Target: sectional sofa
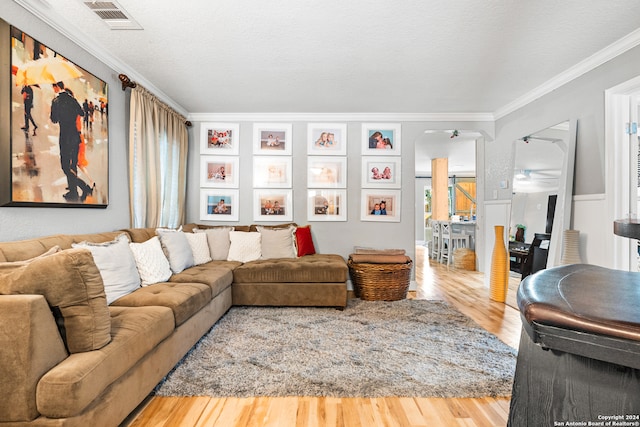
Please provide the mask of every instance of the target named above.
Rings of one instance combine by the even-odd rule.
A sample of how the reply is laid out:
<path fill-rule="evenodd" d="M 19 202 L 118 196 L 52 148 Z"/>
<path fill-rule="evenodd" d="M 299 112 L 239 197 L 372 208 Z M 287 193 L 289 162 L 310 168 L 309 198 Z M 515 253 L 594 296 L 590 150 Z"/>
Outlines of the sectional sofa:
<path fill-rule="evenodd" d="M 229 228 L 187 224 L 181 230 L 132 229 L 84 235 L 58 235 L 29 240 L 0 243 L 0 426 L 117 426 L 145 399 L 157 384 L 232 305 L 285 305 L 346 307 L 348 267 L 340 255 L 315 254 L 309 229 L 291 224 L 273 227 L 249 226 Z"/>

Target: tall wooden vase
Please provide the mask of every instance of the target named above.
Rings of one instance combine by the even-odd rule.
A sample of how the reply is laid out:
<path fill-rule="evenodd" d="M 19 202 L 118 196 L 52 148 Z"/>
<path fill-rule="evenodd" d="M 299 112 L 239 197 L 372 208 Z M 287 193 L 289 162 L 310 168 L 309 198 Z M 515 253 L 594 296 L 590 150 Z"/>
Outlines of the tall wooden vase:
<path fill-rule="evenodd" d="M 508 285 L 508 279 L 509 269 L 508 264 L 509 260 L 508 255 L 504 241 L 504 226 L 498 225 L 494 226 L 495 236 L 495 241 L 492 255 L 490 281 L 490 299 L 500 302 L 505 302 Z"/>

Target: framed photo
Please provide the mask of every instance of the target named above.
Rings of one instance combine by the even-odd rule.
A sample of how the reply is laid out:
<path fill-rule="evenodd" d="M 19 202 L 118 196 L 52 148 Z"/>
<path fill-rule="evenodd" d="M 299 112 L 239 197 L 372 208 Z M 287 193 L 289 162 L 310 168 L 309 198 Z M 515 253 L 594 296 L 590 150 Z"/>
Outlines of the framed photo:
<path fill-rule="evenodd" d="M 238 188 L 239 180 L 239 157 L 219 156 L 213 156 L 205 155 L 200 157 L 200 187 L 221 187 Z"/>
<path fill-rule="evenodd" d="M 364 188 L 401 188 L 401 157 L 390 157 L 386 158 L 378 157 L 362 157 L 362 181 L 361 186 Z"/>
<path fill-rule="evenodd" d="M 253 161 L 253 188 L 292 188 L 292 161 L 291 157 L 272 156 L 254 156 Z"/>
<path fill-rule="evenodd" d="M 400 222 L 400 200 L 401 194 L 400 190 L 368 189 L 361 189 L 361 221 Z"/>
<path fill-rule="evenodd" d="M 401 156 L 401 125 L 392 123 L 362 123 L 362 155 Z"/>
<path fill-rule="evenodd" d="M 212 221 L 239 221 L 239 190 L 214 189 L 200 189 L 200 219 Z"/>
<path fill-rule="evenodd" d="M 239 124 L 235 123 L 201 123 L 201 141 L 200 154 L 219 155 L 239 155 Z"/>
<path fill-rule="evenodd" d="M 346 188 L 347 168 L 347 157 L 313 156 L 307 157 L 307 172 L 308 170 L 307 185 L 308 188 Z"/>
<path fill-rule="evenodd" d="M 107 83 L 19 29 L 2 22 L 3 34 L 11 34 L 8 38 L 0 40 L 0 62 L 11 65 L 11 74 L 2 77 L 10 80 L 0 91 L 0 103 L 2 122 L 0 129 L 0 206 L 47 207 L 84 207 L 107 208 L 109 201 L 109 152 L 108 87 Z"/>
<path fill-rule="evenodd" d="M 292 125 L 280 123 L 255 123 L 253 128 L 254 154 L 271 155 L 291 155 L 292 151 Z"/>
<path fill-rule="evenodd" d="M 266 190 L 254 190 L 254 221 L 274 221 L 278 222 L 285 221 L 292 221 L 293 215 L 292 190 L 283 190 L 270 189 Z"/>
<path fill-rule="evenodd" d="M 347 221 L 347 190 L 321 189 L 315 189 L 313 190 L 308 190 L 307 203 L 307 217 L 308 221 Z"/>
<path fill-rule="evenodd" d="M 308 125 L 307 140 L 308 138 L 307 153 L 310 155 L 346 155 L 347 132 L 347 128 L 346 124 L 334 123 L 312 123 Z"/>

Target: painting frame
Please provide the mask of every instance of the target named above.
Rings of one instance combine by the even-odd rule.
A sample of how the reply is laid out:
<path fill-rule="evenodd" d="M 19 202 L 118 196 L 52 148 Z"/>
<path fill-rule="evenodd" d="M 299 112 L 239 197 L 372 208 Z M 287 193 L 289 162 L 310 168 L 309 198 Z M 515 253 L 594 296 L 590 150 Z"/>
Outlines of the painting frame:
<path fill-rule="evenodd" d="M 361 189 L 361 221 L 392 222 L 400 222 L 401 206 L 401 190 L 394 189 L 390 190 L 384 189 Z M 372 211 L 376 204 L 380 204 L 383 202 L 387 205 L 386 214 L 373 214 Z"/>
<path fill-rule="evenodd" d="M 200 155 L 239 155 L 239 123 L 217 122 L 204 122 L 200 124 Z"/>
<path fill-rule="evenodd" d="M 323 156 L 307 156 L 307 188 L 347 188 L 347 157 Z"/>
<path fill-rule="evenodd" d="M 239 194 L 239 190 L 235 189 L 227 189 L 208 188 L 200 190 L 200 220 L 209 221 L 216 221 L 235 222 L 239 221 L 239 209 L 240 203 Z M 222 202 L 228 210 L 226 213 L 219 213 L 215 212 L 215 208 Z"/>
<path fill-rule="evenodd" d="M 239 156 L 225 156 L 203 155 L 200 158 L 200 187 L 211 188 L 215 187 L 220 188 L 239 188 Z"/>
<path fill-rule="evenodd" d="M 347 152 L 347 127 L 346 123 L 309 123 L 307 126 L 307 155 L 334 156 L 345 156 Z"/>
<path fill-rule="evenodd" d="M 336 222 L 340 221 L 347 222 L 347 208 L 348 202 L 346 189 L 309 189 L 307 192 L 307 220 L 310 222 L 315 221 L 330 222 Z"/>
<path fill-rule="evenodd" d="M 280 156 L 253 156 L 253 188 L 292 188 L 292 158 Z"/>
<path fill-rule="evenodd" d="M 293 194 L 291 189 L 254 189 L 253 217 L 254 221 L 261 222 L 289 222 L 293 220 Z M 275 209 L 281 209 L 280 213 L 274 212 Z"/>
<path fill-rule="evenodd" d="M 72 208 L 107 208 L 109 204 L 109 153 L 110 149 L 108 104 L 109 98 L 109 85 L 105 80 L 90 72 L 51 47 L 18 28 L 0 19 L 0 62 L 9 65 L 10 74 L 0 85 L 1 122 L 0 131 L 0 155 L 4 159 L 0 165 L 0 206 Z"/>
<path fill-rule="evenodd" d="M 253 123 L 253 153 L 257 155 L 292 155 L 292 123 Z"/>
<path fill-rule="evenodd" d="M 362 156 L 361 183 L 361 188 L 401 188 L 401 157 L 389 157 L 367 156 Z"/>
<path fill-rule="evenodd" d="M 401 156 L 401 123 L 362 123 L 362 155 L 371 156 Z M 379 146 L 388 138 L 388 143 L 383 147 Z"/>

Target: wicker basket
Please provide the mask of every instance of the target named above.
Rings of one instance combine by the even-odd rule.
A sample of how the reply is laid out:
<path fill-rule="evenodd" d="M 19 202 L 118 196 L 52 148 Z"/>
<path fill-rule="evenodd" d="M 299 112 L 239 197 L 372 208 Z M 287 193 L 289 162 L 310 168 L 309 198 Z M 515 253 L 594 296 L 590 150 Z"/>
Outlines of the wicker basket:
<path fill-rule="evenodd" d="M 406 298 L 410 283 L 410 274 L 412 266 L 412 261 L 410 260 L 406 263 L 383 264 L 365 263 L 355 263 L 349 258 L 348 263 L 350 273 L 354 287 L 355 296 L 363 300 L 374 301 L 378 300 L 391 301 L 401 300 Z"/>
<path fill-rule="evenodd" d="M 453 251 L 453 264 L 455 268 L 460 269 L 474 271 L 475 269 L 476 258 L 475 253 L 473 250 L 466 248 L 458 248 Z"/>

